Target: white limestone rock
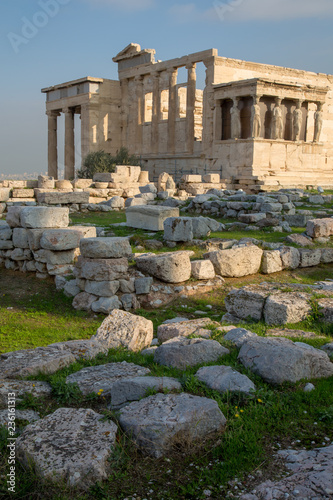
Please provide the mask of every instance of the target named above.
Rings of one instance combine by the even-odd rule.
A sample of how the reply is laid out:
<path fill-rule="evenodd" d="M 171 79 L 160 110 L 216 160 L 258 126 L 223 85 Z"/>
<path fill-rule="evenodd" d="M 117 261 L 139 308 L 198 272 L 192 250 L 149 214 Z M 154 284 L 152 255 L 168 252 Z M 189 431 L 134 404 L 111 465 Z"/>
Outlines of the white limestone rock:
<path fill-rule="evenodd" d="M 17 403 L 21 399 L 25 393 L 31 394 L 35 397 L 45 397 L 50 396 L 52 392 L 52 388 L 47 382 L 35 381 L 16 380 L 6 379 L 0 379 L 0 407 L 4 407 L 8 408 L 8 394 L 14 392 Z"/>
<path fill-rule="evenodd" d="M 16 228 L 21 226 L 21 221 L 20 219 L 21 213 L 24 207 L 20 206 L 9 206 L 7 210 L 6 221 L 11 228 Z"/>
<path fill-rule="evenodd" d="M 266 323 L 270 325 L 275 325 L 290 323 L 296 323 L 304 320 L 311 312 L 311 307 L 309 301 L 310 297 L 309 294 L 303 293 L 294 292 L 290 293 L 281 293 L 270 295 L 267 299 L 264 308 L 264 318 Z"/>
<path fill-rule="evenodd" d="M 306 344 L 295 343 L 290 340 L 283 338 L 268 338 L 258 337 L 247 342 L 241 347 L 238 358 L 243 365 L 254 373 L 260 376 L 267 382 L 273 384 L 281 384 L 284 382 L 296 383 L 298 380 L 307 379 L 329 377 L 333 375 L 333 363 L 330 362 L 327 354 Z"/>
<path fill-rule="evenodd" d="M 180 283 L 188 280 L 191 275 L 191 264 L 188 252 L 184 251 L 179 251 L 177 252 L 172 252 L 155 255 L 145 255 L 136 258 L 136 264 L 138 269 L 143 272 L 151 275 L 162 281 L 169 283 Z"/>
<path fill-rule="evenodd" d="M 85 395 L 92 393 L 100 393 L 105 397 L 110 396 L 112 387 L 117 381 L 125 379 L 130 379 L 134 377 L 149 375 L 150 369 L 124 361 L 123 362 L 111 363 L 84 368 L 66 377 L 66 383 L 77 384 L 82 393 Z"/>
<path fill-rule="evenodd" d="M 38 207 L 24 207 L 21 212 L 20 216 L 21 226 L 25 228 L 66 228 L 69 224 L 69 208 L 59 208 L 36 206 Z"/>
<path fill-rule="evenodd" d="M 98 300 L 98 297 L 94 295 L 90 294 L 86 292 L 82 292 L 77 295 L 74 298 L 72 305 L 74 309 L 79 310 L 89 311 L 90 310 L 93 303 Z"/>
<path fill-rule="evenodd" d="M 244 288 L 232 290 L 225 299 L 225 305 L 228 313 L 242 319 L 246 319 L 249 317 L 258 321 L 262 319 L 263 312 L 265 301 L 270 292 L 263 290 L 259 288 L 245 287 Z"/>
<path fill-rule="evenodd" d="M 112 281 L 117 280 L 124 277 L 128 270 L 128 259 L 123 257 L 124 258 L 112 259 L 87 259 L 79 257 L 77 264 L 78 273 L 78 277 L 93 281 Z"/>
<path fill-rule="evenodd" d="M 199 260 L 195 261 L 191 261 L 191 272 L 192 276 L 194 279 L 203 280 L 211 279 L 215 278 L 215 272 L 214 267 L 211 261 L 209 260 Z"/>
<path fill-rule="evenodd" d="M 126 221 L 128 226 L 130 227 L 148 230 L 151 231 L 162 231 L 164 228 L 163 224 L 166 219 L 170 217 L 179 217 L 179 208 L 175 208 L 160 206 L 131 206 L 126 209 Z"/>
<path fill-rule="evenodd" d="M 181 391 L 182 387 L 179 381 L 174 378 L 168 377 L 139 376 L 133 378 L 121 379 L 113 384 L 111 390 L 111 402 L 110 407 L 113 409 L 118 409 L 134 401 L 138 401 L 147 396 L 147 391 L 153 389 L 157 392 L 163 392 L 164 390 L 171 391 Z"/>
<path fill-rule="evenodd" d="M 74 280 L 66 281 L 66 282 L 63 288 L 64 292 L 67 297 L 74 297 L 80 293 L 81 291 L 79 287 L 78 287 L 75 278 Z"/>
<path fill-rule="evenodd" d="M 213 325 L 213 326 L 218 327 L 219 323 L 215 322 L 209 318 L 201 318 L 199 319 L 189 320 L 166 323 L 159 325 L 157 329 L 157 335 L 159 342 L 166 342 L 166 341 L 176 337 L 187 337 L 193 334 L 199 336 L 210 337 L 211 331 L 205 327 Z"/>
<path fill-rule="evenodd" d="M 53 251 L 52 250 L 40 249 L 41 250 L 34 251 L 33 254 L 35 260 L 44 263 L 54 265 L 59 265 L 74 264 L 75 256 L 75 250 Z"/>
<path fill-rule="evenodd" d="M 283 248 L 279 250 L 283 269 L 295 269 L 299 267 L 300 261 L 300 254 L 298 249 L 293 247 L 283 247 Z"/>
<path fill-rule="evenodd" d="M 112 297 L 116 294 L 119 289 L 120 284 L 119 281 L 94 281 L 86 280 L 85 285 L 85 292 L 102 297 Z"/>
<path fill-rule="evenodd" d="M 82 237 L 82 232 L 69 229 L 49 229 L 44 231 L 42 236 L 40 240 L 40 244 L 41 248 L 54 251 L 61 251 L 74 249 L 79 247 L 80 240 Z"/>
<path fill-rule="evenodd" d="M 210 399 L 183 393 L 179 395 L 175 394 L 158 394 L 133 403 L 120 410 L 119 422 L 124 431 L 129 434 L 138 447 L 148 454 L 158 458 L 172 451 L 175 446 L 181 446 L 183 450 L 195 442 L 205 441 L 209 437 L 222 432 L 226 421 L 216 402 Z"/>
<path fill-rule="evenodd" d="M 229 366 L 218 365 L 220 366 L 207 366 L 200 368 L 196 374 L 196 377 L 203 382 L 211 389 L 215 390 L 221 393 L 230 392 L 241 392 L 247 394 L 254 392 L 256 388 L 252 381 L 245 375 L 241 374 Z"/>
<path fill-rule="evenodd" d="M 153 325 L 152 321 L 119 309 L 115 309 L 111 313 L 102 323 L 98 329 L 96 334 L 93 338 L 110 348 L 126 347 L 130 350 L 135 351 L 139 351 L 146 347 L 150 346 L 153 336 Z"/>
<path fill-rule="evenodd" d="M 263 252 L 260 248 L 254 245 L 243 247 L 237 247 L 229 249 L 214 251 L 209 253 L 209 258 L 212 262 L 215 269 L 216 274 L 226 277 L 241 277 L 257 273 L 260 269 Z"/>
<path fill-rule="evenodd" d="M 27 230 L 23 228 L 14 228 L 12 238 L 14 247 L 26 249 L 30 248 L 29 247 L 28 237 Z"/>
<path fill-rule="evenodd" d="M 154 354 L 154 361 L 162 365 L 174 367 L 174 368 L 185 369 L 190 366 L 194 366 L 201 363 L 216 361 L 221 357 L 229 353 L 228 349 L 222 347 L 220 343 L 214 340 L 208 340 L 199 338 L 189 339 L 185 337 L 176 337 L 165 342 L 157 348 Z"/>
<path fill-rule="evenodd" d="M 118 310 L 122 305 L 121 301 L 119 299 L 116 295 L 109 297 L 107 297 L 102 296 L 99 299 L 92 303 L 91 308 L 94 312 L 102 313 L 106 314 L 110 314 L 110 312 L 114 310 Z"/>
<path fill-rule="evenodd" d="M 82 256 L 86 258 L 97 259 L 117 259 L 123 257 L 131 257 L 132 251 L 128 238 L 118 237 L 97 237 L 95 238 L 89 238 L 81 239 L 80 244 L 80 248 Z"/>
<path fill-rule="evenodd" d="M 283 267 L 282 259 L 281 258 L 280 252 L 279 250 L 275 250 L 267 251 L 265 250 L 263 254 L 262 267 L 261 269 L 264 274 L 268 274 L 277 272 L 282 271 Z"/>
<path fill-rule="evenodd" d="M 250 339 L 257 337 L 257 334 L 243 328 L 231 328 L 224 336 L 224 340 L 230 341 L 231 342 L 236 345 L 237 348 L 239 348 Z"/>
<path fill-rule="evenodd" d="M 194 236 L 193 237 L 192 218 L 190 217 L 168 217 L 164 222 L 164 240 L 169 241 L 179 242 L 183 242 L 192 241 Z"/>
<path fill-rule="evenodd" d="M 314 249 L 303 249 L 303 248 L 299 250 L 300 256 L 300 267 L 310 267 L 319 265 L 321 260 L 321 250 L 320 248 Z"/>
<path fill-rule="evenodd" d="M 35 471 L 42 479 L 55 482 L 65 480 L 69 486 L 77 486 L 83 489 L 88 489 L 90 485 L 107 478 L 109 467 L 108 459 L 111 454 L 116 439 L 117 427 L 112 421 L 102 421 L 102 416 L 90 409 L 60 408 L 43 419 L 27 426 L 16 442 L 17 457 L 25 468 L 29 468 L 33 462 Z"/>

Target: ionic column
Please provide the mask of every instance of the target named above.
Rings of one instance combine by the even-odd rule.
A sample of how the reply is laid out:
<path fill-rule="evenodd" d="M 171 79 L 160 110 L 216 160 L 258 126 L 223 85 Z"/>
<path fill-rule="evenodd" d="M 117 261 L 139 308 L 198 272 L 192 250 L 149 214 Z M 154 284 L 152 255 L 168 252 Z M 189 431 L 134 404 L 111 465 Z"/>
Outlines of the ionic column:
<path fill-rule="evenodd" d="M 186 66 L 186 68 L 188 71 L 187 94 L 186 124 L 186 151 L 191 154 L 193 154 L 194 145 L 195 129 L 195 121 L 194 116 L 195 110 L 196 88 L 196 64 L 191 63 Z"/>
<path fill-rule="evenodd" d="M 127 140 L 128 112 L 129 114 L 129 93 L 128 89 L 129 85 L 129 81 L 127 78 L 121 80 L 121 94 L 122 98 L 121 121 L 121 139 L 122 147 L 128 147 Z"/>
<path fill-rule="evenodd" d="M 151 149 L 153 153 L 158 153 L 159 145 L 159 128 L 160 102 L 160 73 L 153 73 L 153 94 L 152 117 L 151 141 Z"/>
<path fill-rule="evenodd" d="M 144 111 L 144 105 L 143 82 L 143 76 L 135 77 L 136 88 L 137 108 L 137 112 L 136 135 L 136 141 L 135 139 L 136 147 L 136 152 L 141 155 L 143 151 L 143 133 Z"/>
<path fill-rule="evenodd" d="M 203 127 L 202 150 L 206 157 L 211 157 L 213 153 L 212 151 L 213 147 L 215 104 L 213 84 L 214 82 L 215 64 L 215 59 L 216 58 L 212 57 L 208 59 L 203 61 L 206 68 L 206 76 L 204 93 L 203 100 Z"/>
<path fill-rule="evenodd" d="M 54 177 L 54 179 L 58 179 L 58 162 L 57 139 L 57 118 L 59 113 L 55 111 L 47 111 L 46 113 L 48 117 L 48 175 Z"/>
<path fill-rule="evenodd" d="M 74 128 L 74 113 L 72 108 L 66 108 L 63 111 L 65 114 L 65 166 L 64 179 L 74 179 L 75 175 L 75 151 Z"/>
<path fill-rule="evenodd" d="M 82 105 L 81 106 L 81 116 L 80 114 L 81 122 L 81 163 L 82 165 L 85 158 L 88 154 L 90 149 L 90 127 L 89 110 L 89 106 L 88 104 L 84 104 Z"/>
<path fill-rule="evenodd" d="M 169 95 L 168 118 L 168 151 L 171 155 L 175 153 L 175 134 L 177 106 L 177 79 L 178 69 L 174 68 L 169 71 Z"/>

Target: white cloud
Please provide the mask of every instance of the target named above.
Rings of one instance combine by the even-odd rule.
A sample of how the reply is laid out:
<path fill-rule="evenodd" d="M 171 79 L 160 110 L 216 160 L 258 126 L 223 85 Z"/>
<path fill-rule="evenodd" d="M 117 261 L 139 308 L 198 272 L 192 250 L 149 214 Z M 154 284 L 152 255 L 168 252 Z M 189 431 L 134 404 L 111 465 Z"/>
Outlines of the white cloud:
<path fill-rule="evenodd" d="M 277 21 L 290 19 L 313 18 L 329 18 L 333 17 L 333 0 L 227 0 L 213 0 L 210 9 L 199 9 L 194 3 L 182 4 L 176 4 L 169 9 L 170 14 L 179 22 L 190 22 L 203 20 L 210 21 L 262 21 L 266 20 L 271 21 Z"/>
<path fill-rule="evenodd" d="M 85 0 L 90 4 L 97 7 L 103 6 L 112 7 L 116 8 L 120 10 L 131 11 L 146 10 L 155 6 L 155 0 Z"/>

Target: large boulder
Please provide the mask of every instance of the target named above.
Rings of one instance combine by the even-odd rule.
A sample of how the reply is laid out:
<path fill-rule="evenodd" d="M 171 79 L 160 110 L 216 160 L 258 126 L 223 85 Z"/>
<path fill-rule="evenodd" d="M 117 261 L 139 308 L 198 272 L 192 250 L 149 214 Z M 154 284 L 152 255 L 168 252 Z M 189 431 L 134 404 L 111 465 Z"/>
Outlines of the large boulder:
<path fill-rule="evenodd" d="M 33 229 L 40 228 L 66 228 L 69 224 L 69 208 L 52 208 L 39 206 L 37 207 L 24 207 L 21 211 L 20 216 L 21 226 L 25 228 L 29 228 Z"/>
<path fill-rule="evenodd" d="M 260 269 L 263 252 L 260 248 L 254 245 L 238 247 L 224 250 L 219 250 L 209 253 L 209 258 L 212 262 L 215 268 L 216 274 L 227 277 L 241 277 L 257 273 Z"/>
<path fill-rule="evenodd" d="M 117 259 L 123 257 L 130 257 L 132 254 L 132 250 L 128 238 L 120 237 L 97 237 L 95 238 L 89 238 L 81 239 L 80 244 L 80 248 L 82 256 L 86 258 L 97 259 Z"/>
<path fill-rule="evenodd" d="M 131 378 L 122 378 L 113 384 L 111 390 L 111 408 L 118 409 L 134 401 L 138 401 L 147 396 L 147 391 L 154 390 L 157 392 L 163 392 L 164 390 L 171 391 L 181 391 L 182 387 L 179 381 L 174 378 L 168 377 L 139 376 Z"/>
<path fill-rule="evenodd" d="M 29 468 L 33 462 L 36 473 L 44 480 L 56 482 L 60 480 L 65 480 L 69 486 L 77 486 L 86 490 L 90 485 L 107 478 L 109 467 L 108 459 L 111 454 L 116 439 L 117 427 L 113 421 L 103 421 L 101 415 L 89 409 L 60 408 L 43 419 L 27 426 L 23 432 L 16 441 L 16 450 L 18 458 L 25 468 Z"/>
<path fill-rule="evenodd" d="M 162 365 L 169 366 L 180 369 L 185 369 L 190 366 L 194 366 L 201 363 L 216 361 L 221 357 L 229 353 L 228 349 L 222 347 L 220 343 L 214 340 L 209 340 L 198 338 L 191 339 L 184 337 L 176 337 L 167 341 L 157 348 L 154 354 L 154 361 Z"/>
<path fill-rule="evenodd" d="M 284 382 L 290 382 L 295 383 L 302 379 L 307 379 L 329 377 L 333 375 L 333 363 L 331 363 L 327 354 L 306 344 L 296 343 L 284 338 L 263 338 L 259 337 L 254 339 L 249 340 L 241 347 L 238 358 L 243 365 L 254 373 L 260 376 L 267 382 L 274 384 L 281 384 Z"/>
<path fill-rule="evenodd" d="M 153 338 L 153 322 L 140 316 L 134 315 L 128 312 L 115 309 L 111 313 L 102 323 L 98 329 L 96 335 L 92 337 L 100 342 L 110 348 L 126 347 L 130 350 L 135 351 L 139 351 L 150 345 Z"/>
<path fill-rule="evenodd" d="M 66 383 L 77 384 L 82 393 L 85 395 L 92 393 L 102 393 L 103 396 L 110 396 L 113 384 L 120 380 L 133 378 L 139 376 L 144 376 L 150 373 L 150 369 L 124 361 L 122 362 L 114 363 L 110 363 L 103 365 L 92 366 L 84 368 L 66 377 Z"/>
<path fill-rule="evenodd" d="M 157 255 L 144 255 L 136 258 L 137 268 L 145 273 L 149 274 L 165 282 L 172 283 L 178 283 L 186 281 L 191 277 L 191 265 L 189 253 L 184 251 L 165 253 Z"/>
<path fill-rule="evenodd" d="M 240 392 L 248 394 L 255 391 L 256 388 L 252 381 L 245 375 L 241 374 L 229 366 L 219 365 L 221 366 L 207 366 L 200 368 L 196 374 L 196 377 L 203 382 L 211 389 L 215 390 L 221 393 L 230 392 Z"/>
<path fill-rule="evenodd" d="M 183 450 L 195 443 L 202 442 L 216 433 L 221 433 L 226 423 L 226 419 L 220 410 L 217 403 L 210 399 L 183 393 L 184 394 L 159 394 L 148 397 L 138 402 L 134 402 L 120 410 L 119 422 L 124 431 L 129 434 L 138 447 L 147 453 L 158 458 L 172 451 L 174 447 L 179 447 Z"/>
<path fill-rule="evenodd" d="M 283 293 L 273 294 L 268 297 L 265 303 L 264 310 L 264 318 L 266 323 L 270 325 L 292 323 L 297 323 L 304 320 L 311 312 L 311 307 L 309 301 L 310 297 L 309 294 L 303 293 L 294 292 L 290 293 Z"/>

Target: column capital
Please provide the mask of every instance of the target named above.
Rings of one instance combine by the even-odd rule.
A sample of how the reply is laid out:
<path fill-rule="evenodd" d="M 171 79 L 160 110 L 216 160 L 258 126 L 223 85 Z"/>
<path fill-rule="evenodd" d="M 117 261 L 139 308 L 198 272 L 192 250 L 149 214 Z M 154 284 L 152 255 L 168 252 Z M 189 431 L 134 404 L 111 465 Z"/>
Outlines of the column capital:
<path fill-rule="evenodd" d="M 65 114 L 74 114 L 74 109 L 69 107 L 66 107 L 62 109 L 62 112 Z"/>
<path fill-rule="evenodd" d="M 134 81 L 139 83 L 143 83 L 144 77 L 144 75 L 138 75 L 134 77 Z"/>
<path fill-rule="evenodd" d="M 161 71 L 153 71 L 151 74 L 151 75 L 153 78 L 155 80 L 159 79 L 161 75 Z"/>
<path fill-rule="evenodd" d="M 196 67 L 196 63 L 190 62 L 186 64 L 185 68 L 188 70 L 194 70 Z"/>
<path fill-rule="evenodd" d="M 60 112 L 55 110 L 46 110 L 46 112 L 45 112 L 47 116 L 52 117 L 56 117 L 60 116 Z"/>

